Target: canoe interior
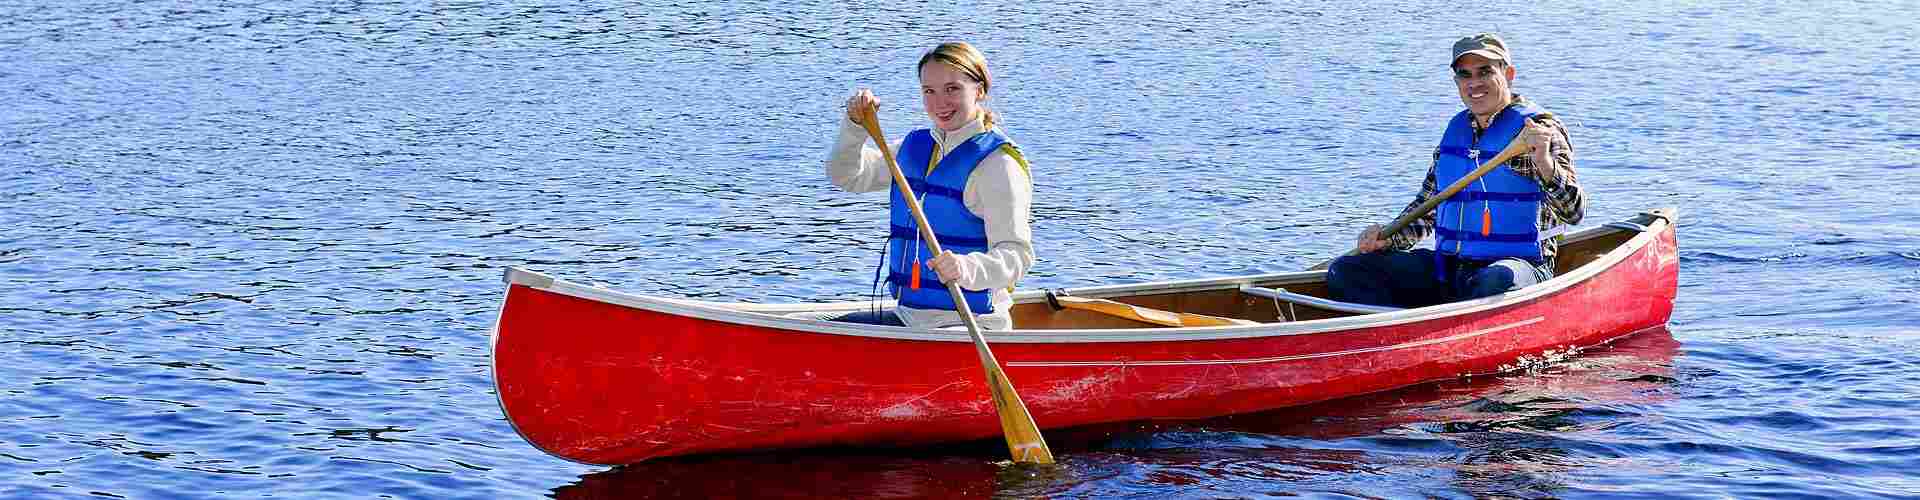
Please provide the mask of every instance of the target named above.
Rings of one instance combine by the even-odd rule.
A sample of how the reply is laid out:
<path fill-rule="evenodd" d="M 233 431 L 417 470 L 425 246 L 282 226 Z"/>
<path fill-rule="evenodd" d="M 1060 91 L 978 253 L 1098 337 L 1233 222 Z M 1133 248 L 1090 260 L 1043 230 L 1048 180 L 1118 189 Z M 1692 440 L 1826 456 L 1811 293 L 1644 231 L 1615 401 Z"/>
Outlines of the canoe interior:
<path fill-rule="evenodd" d="M 1243 294 L 1234 288 L 1160 293 L 1144 292 L 1102 298 L 1170 312 L 1201 314 L 1249 320 L 1265 323 L 1300 321 L 1351 316 L 1356 313 L 1327 310 L 1299 304 L 1277 304 L 1271 299 Z M 1041 299 L 1017 302 L 1010 313 L 1019 329 L 1160 328 L 1164 326 L 1078 309 L 1056 310 Z M 1562 275 L 1594 261 L 1638 235 L 1638 231 L 1622 228 L 1604 227 L 1573 236 L 1563 243 L 1555 263 L 1556 275 Z M 1325 298 L 1329 296 L 1322 274 L 1313 274 L 1311 278 L 1290 278 L 1286 281 L 1260 282 L 1260 286 L 1282 288 L 1291 292 Z"/>

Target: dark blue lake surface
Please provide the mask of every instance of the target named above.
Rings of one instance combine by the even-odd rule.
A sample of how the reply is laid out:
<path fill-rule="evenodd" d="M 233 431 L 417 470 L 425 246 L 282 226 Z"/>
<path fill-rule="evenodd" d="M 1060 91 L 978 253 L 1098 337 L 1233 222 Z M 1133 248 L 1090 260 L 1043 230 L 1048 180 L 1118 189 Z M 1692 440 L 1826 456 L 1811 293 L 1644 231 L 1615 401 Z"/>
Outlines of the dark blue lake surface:
<path fill-rule="evenodd" d="M 197 497 L 1004 496 L 1871 497 L 1920 496 L 1920 91 L 1914 2 L 1501 4 L 1220 2 L 1157 4 L 1014 2 L 931 8 L 803 2 L 768 4 L 655 2 L 606 7 L 567 3 L 0 2 L 0 467 L 0 496 Z M 967 39 L 986 51 L 997 78 L 992 102 L 1035 166 L 1037 264 L 1023 287 L 1055 287 L 1303 269 L 1345 249 L 1360 226 L 1389 219 L 1411 196 L 1444 120 L 1460 107 L 1444 67 L 1450 41 L 1482 29 L 1506 35 L 1520 71 L 1515 88 L 1569 120 L 1595 223 L 1666 205 L 1681 208 L 1682 286 L 1671 327 L 1531 373 L 1448 382 L 1326 404 L 1200 422 L 1128 425 L 1049 434 L 1064 466 L 1046 471 L 1004 466 L 998 443 L 663 460 L 615 470 L 561 461 L 526 445 L 503 419 L 491 389 L 487 335 L 509 265 L 636 292 L 763 302 L 865 297 L 883 231 L 884 197 L 839 193 L 821 166 L 848 92 L 869 85 L 886 102 L 881 119 L 895 135 L 922 124 L 912 62 L 938 40 Z"/>

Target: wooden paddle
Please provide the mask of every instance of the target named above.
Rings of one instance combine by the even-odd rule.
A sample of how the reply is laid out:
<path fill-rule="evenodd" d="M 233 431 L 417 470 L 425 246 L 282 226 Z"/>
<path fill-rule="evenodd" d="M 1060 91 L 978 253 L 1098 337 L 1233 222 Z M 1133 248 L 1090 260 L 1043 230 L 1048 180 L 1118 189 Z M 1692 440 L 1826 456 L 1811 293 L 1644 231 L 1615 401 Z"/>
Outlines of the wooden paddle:
<path fill-rule="evenodd" d="M 1143 307 L 1106 299 L 1085 298 L 1061 295 L 1052 299 L 1064 308 L 1086 310 L 1147 323 L 1176 327 L 1201 326 L 1257 325 L 1262 324 L 1254 321 L 1191 313 L 1179 313 Z"/>
<path fill-rule="evenodd" d="M 1054 460 L 1037 426 L 989 348 L 978 324 L 958 285 L 948 277 L 942 277 L 979 355 L 1013 461 L 1052 464 Z M 875 105 L 857 110 L 859 121 L 879 148 L 891 171 L 894 186 L 899 189 L 919 228 L 920 235 L 935 256 L 943 252 L 924 213 L 879 126 Z"/>
<path fill-rule="evenodd" d="M 1529 152 L 1531 145 L 1515 137 L 1508 146 L 1491 159 L 1412 210 L 1396 219 L 1378 234 L 1383 238 L 1396 233 L 1434 209 L 1443 202 L 1480 178 L 1517 156 Z M 1329 259 L 1308 270 L 1323 270 L 1329 267 L 1334 260 Z M 1348 251 L 1345 255 L 1354 255 L 1358 253 L 1357 249 Z"/>

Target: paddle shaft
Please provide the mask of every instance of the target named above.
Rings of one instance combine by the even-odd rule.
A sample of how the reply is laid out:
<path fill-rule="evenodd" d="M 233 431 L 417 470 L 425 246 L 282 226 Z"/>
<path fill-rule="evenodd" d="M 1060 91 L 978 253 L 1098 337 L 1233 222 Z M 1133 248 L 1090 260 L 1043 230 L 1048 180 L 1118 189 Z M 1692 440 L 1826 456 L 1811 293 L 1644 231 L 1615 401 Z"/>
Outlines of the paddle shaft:
<path fill-rule="evenodd" d="M 951 278 L 942 276 L 941 279 L 948 291 L 979 355 L 1013 461 L 1049 464 L 1054 462 L 1051 453 L 1026 407 L 1017 394 L 990 349 L 972 311 L 958 285 Z M 900 192 L 917 224 L 920 236 L 936 257 L 943 252 L 934 232 L 880 128 L 874 106 L 859 110 L 861 124 L 876 144 L 890 169 L 894 185 Z"/>
<path fill-rule="evenodd" d="M 1377 237 L 1384 238 L 1397 233 L 1416 220 L 1424 216 L 1452 196 L 1463 190 L 1472 183 L 1516 157 L 1531 150 L 1530 144 L 1516 137 L 1500 152 L 1488 161 L 1428 199 L 1413 210 L 1399 217 L 1379 232 Z M 1318 270 L 1327 268 L 1333 262 L 1329 260 L 1309 269 Z M 1350 251 L 1344 255 L 1355 255 L 1359 253 L 1357 249 Z"/>
<path fill-rule="evenodd" d="M 1430 212 L 1443 202 L 1464 189 L 1475 181 L 1516 157 L 1531 150 L 1530 144 L 1523 141 L 1515 140 L 1493 158 L 1424 202 L 1413 211 L 1403 215 L 1392 222 L 1379 234 L 1383 236 L 1397 233 L 1417 219 Z"/>

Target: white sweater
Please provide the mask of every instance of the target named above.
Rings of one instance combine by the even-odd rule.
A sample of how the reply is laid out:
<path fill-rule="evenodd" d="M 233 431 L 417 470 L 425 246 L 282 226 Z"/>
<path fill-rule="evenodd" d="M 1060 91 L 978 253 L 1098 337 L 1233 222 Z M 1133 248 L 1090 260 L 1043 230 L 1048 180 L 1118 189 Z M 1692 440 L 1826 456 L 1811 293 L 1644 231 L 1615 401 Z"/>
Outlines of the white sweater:
<path fill-rule="evenodd" d="M 1013 327 L 1009 312 L 1012 301 L 1008 290 L 1029 270 L 1035 261 L 1030 220 L 1032 190 L 1029 175 L 1006 151 L 995 151 L 982 160 L 969 177 L 963 195 L 963 203 L 972 214 L 984 220 L 988 244 L 987 252 L 958 254 L 962 277 L 940 276 L 942 281 L 952 282 L 967 290 L 990 290 L 995 312 L 978 316 L 982 329 L 1003 330 Z M 833 183 L 846 191 L 859 193 L 889 190 L 893 176 L 878 148 L 868 145 L 868 135 L 861 126 L 843 118 L 837 140 L 827 162 L 828 173 Z M 944 328 L 964 325 L 956 312 L 899 307 L 896 312 L 910 326 L 925 328 Z M 949 144 L 961 142 L 983 132 L 981 121 L 977 120 L 950 134 L 935 127 L 932 132 L 940 158 L 949 152 Z M 890 146 L 897 154 L 901 140 L 892 140 Z M 877 228 L 875 234 L 886 235 L 884 228 Z"/>

